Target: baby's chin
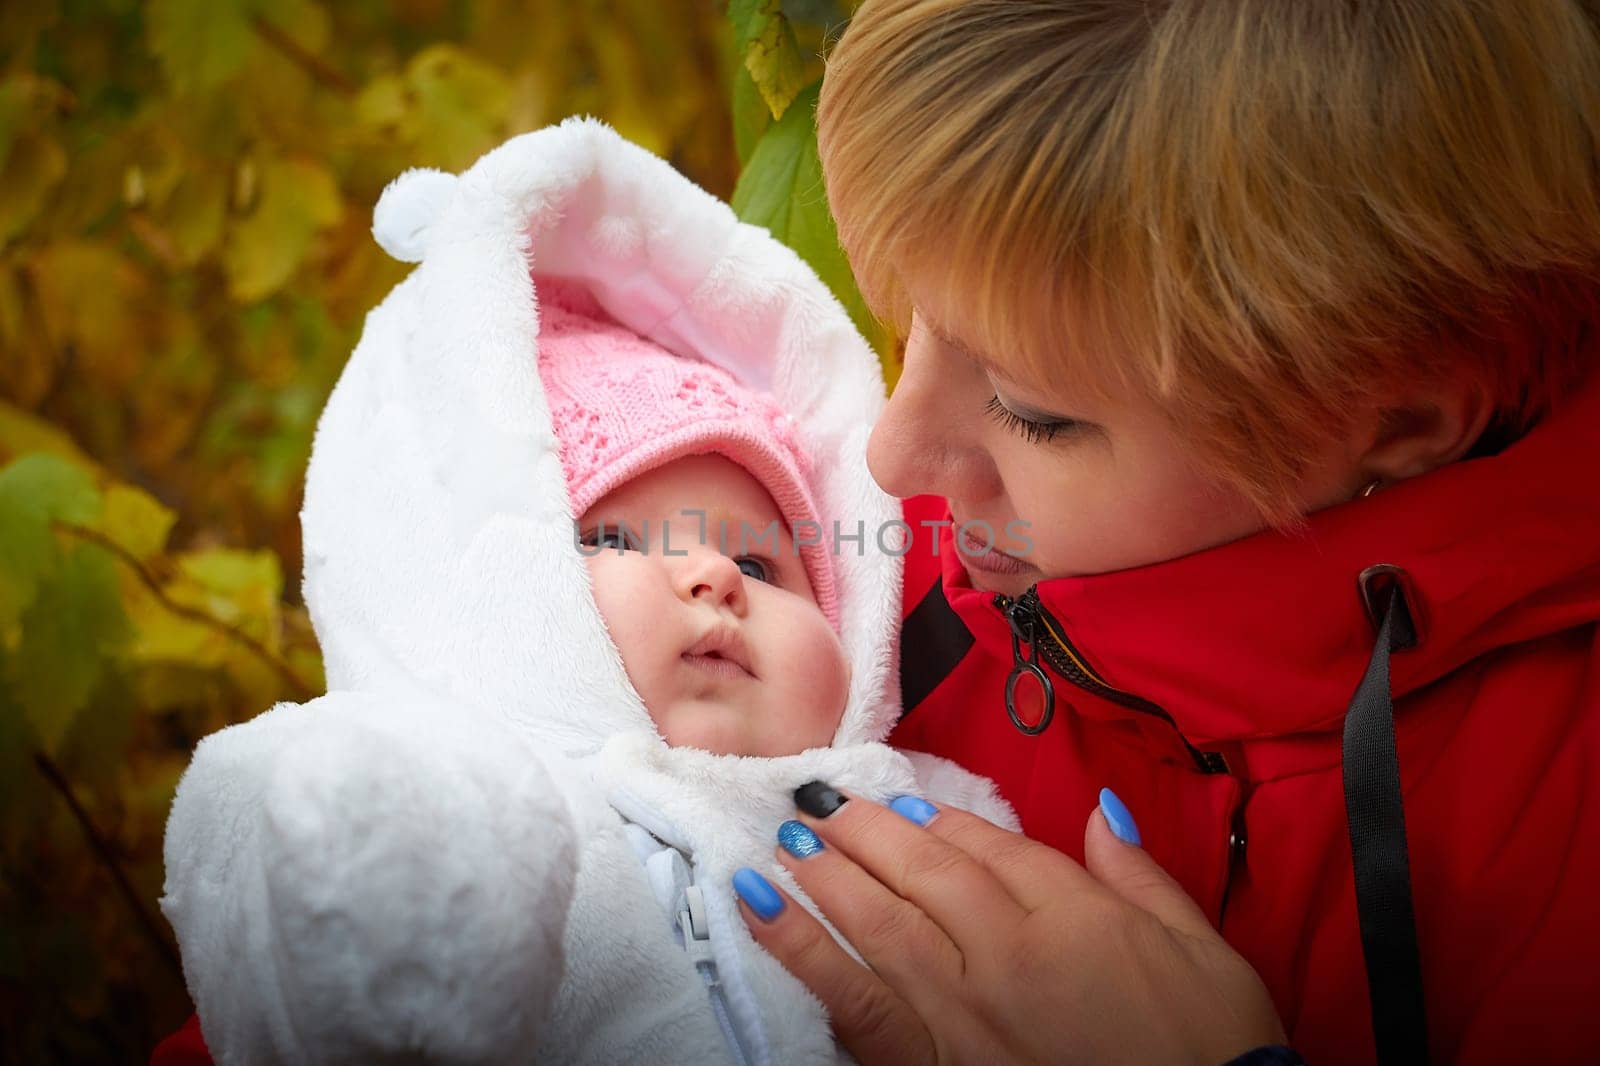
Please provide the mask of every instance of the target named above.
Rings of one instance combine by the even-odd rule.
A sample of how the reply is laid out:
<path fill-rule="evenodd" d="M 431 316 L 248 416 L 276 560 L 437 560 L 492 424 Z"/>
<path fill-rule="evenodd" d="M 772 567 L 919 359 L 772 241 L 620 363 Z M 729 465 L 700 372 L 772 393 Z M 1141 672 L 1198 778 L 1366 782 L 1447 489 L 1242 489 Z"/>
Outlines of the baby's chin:
<path fill-rule="evenodd" d="M 824 735 L 819 729 L 778 731 L 759 728 L 757 718 L 769 716 L 771 712 L 733 707 L 722 703 L 696 699 L 679 702 L 664 715 L 651 711 L 658 732 L 670 747 L 693 748 L 714 754 L 769 758 L 795 755 L 807 750 L 829 746 L 837 726 L 837 717 Z"/>

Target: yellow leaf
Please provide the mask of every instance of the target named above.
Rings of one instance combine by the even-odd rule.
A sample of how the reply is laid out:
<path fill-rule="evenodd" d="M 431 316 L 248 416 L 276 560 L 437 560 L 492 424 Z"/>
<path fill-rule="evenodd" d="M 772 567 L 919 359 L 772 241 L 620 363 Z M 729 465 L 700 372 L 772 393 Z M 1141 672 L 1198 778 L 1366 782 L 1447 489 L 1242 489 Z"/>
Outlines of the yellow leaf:
<path fill-rule="evenodd" d="M 228 181 L 224 175 L 210 168 L 200 167 L 186 172 L 161 211 L 161 225 L 171 238 L 179 265 L 192 266 L 214 248 L 221 236 L 225 217 Z"/>
<path fill-rule="evenodd" d="M 131 485 L 115 483 L 104 489 L 101 530 L 120 546 L 142 561 L 147 561 L 160 553 L 176 519 L 176 514 L 147 493 Z"/>
<path fill-rule="evenodd" d="M 44 452 L 60 456 L 79 466 L 98 473 L 99 468 L 75 443 L 68 434 L 36 415 L 0 400 L 0 467 L 19 455 L 34 452 Z"/>
<path fill-rule="evenodd" d="M 313 160 L 271 158 L 260 164 L 259 191 L 253 212 L 233 225 L 224 254 L 230 294 L 238 302 L 254 302 L 272 294 L 290 278 L 303 261 L 319 231 L 340 221 L 343 205 L 335 179 L 326 166 Z"/>
<path fill-rule="evenodd" d="M 67 167 L 67 154 L 55 138 L 40 132 L 32 132 L 23 135 L 12 143 L 0 171 L 0 189 L 6 190 L 0 198 L 0 248 L 23 232 L 36 215 L 49 194 L 65 175 Z"/>
<path fill-rule="evenodd" d="M 408 65 L 406 76 L 407 98 L 418 114 L 421 162 L 451 170 L 461 170 L 505 137 L 505 119 L 511 100 L 511 86 L 503 72 L 452 45 L 437 45 L 422 51 Z"/>
<path fill-rule="evenodd" d="M 231 624 L 252 623 L 247 628 L 256 636 L 276 627 L 283 581 L 281 565 L 273 552 L 214 548 L 184 554 L 177 558 L 179 576 L 169 594 L 176 598 L 207 610 L 212 616 Z"/>
<path fill-rule="evenodd" d="M 774 119 L 781 118 L 794 98 L 807 83 L 805 67 L 788 20 L 775 11 L 761 24 L 759 32 L 750 43 L 744 57 L 744 64 L 768 106 Z M 771 0 L 769 7 L 777 8 L 777 0 Z"/>
<path fill-rule="evenodd" d="M 122 602 L 134 634 L 122 654 L 128 662 L 150 669 L 151 673 L 136 672 L 165 694 L 162 698 L 176 698 L 173 688 L 176 680 L 182 680 L 184 688 L 192 681 L 184 674 L 185 670 L 213 670 L 221 664 L 228 651 L 228 637 L 216 628 L 175 612 L 135 579 L 122 582 Z M 176 679 L 169 675 L 169 669 L 177 673 Z"/>
<path fill-rule="evenodd" d="M 56 112 L 70 99 L 65 89 L 53 81 L 19 71 L 0 80 L 0 191 L 0 248 L 24 231 L 65 175 L 67 168 L 67 154 L 54 134 Z"/>
<path fill-rule="evenodd" d="M 34 256 L 30 265 L 48 340 L 58 350 L 72 349 L 75 369 L 102 388 L 121 389 L 130 386 L 140 370 L 139 342 L 149 334 L 152 308 L 146 281 L 133 264 L 107 244 L 80 240 L 66 240 L 44 248 Z"/>

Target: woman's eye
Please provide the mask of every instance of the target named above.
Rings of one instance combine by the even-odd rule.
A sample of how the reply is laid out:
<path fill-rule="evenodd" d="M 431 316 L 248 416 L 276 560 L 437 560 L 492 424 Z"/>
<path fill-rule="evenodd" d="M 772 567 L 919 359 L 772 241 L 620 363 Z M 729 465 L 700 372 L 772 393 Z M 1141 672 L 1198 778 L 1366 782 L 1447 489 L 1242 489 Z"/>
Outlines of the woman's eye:
<path fill-rule="evenodd" d="M 996 395 L 990 398 L 985 407 L 986 412 L 1009 429 L 1020 434 L 1031 443 L 1047 442 L 1055 439 L 1057 435 L 1078 428 L 1081 424 L 1071 419 L 1047 422 L 1038 422 L 1026 419 L 1007 408 Z"/>
<path fill-rule="evenodd" d="M 765 583 L 775 583 L 775 577 L 769 564 L 763 560 L 753 557 L 741 557 L 735 561 L 741 573 L 748 578 Z"/>

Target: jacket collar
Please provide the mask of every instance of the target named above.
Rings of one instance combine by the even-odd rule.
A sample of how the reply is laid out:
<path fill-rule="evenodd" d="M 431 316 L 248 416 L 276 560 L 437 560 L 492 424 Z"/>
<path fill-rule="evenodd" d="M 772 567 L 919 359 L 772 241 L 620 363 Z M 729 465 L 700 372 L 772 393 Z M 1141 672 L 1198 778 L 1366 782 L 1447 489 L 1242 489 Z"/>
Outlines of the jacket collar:
<path fill-rule="evenodd" d="M 1460 462 L 1363 498 L 1313 514 L 1296 534 L 1267 532 L 1167 562 L 1108 574 L 1050 580 L 1036 586 L 1041 600 L 1089 668 L 1111 686 L 1162 706 L 1192 743 L 1336 728 L 1372 653 L 1375 635 L 1360 594 L 1359 575 L 1375 563 L 1403 567 L 1421 643 L 1393 659 L 1392 686 L 1397 699 L 1491 650 L 1600 619 L 1600 374 L 1587 384 L 1521 439 L 1496 455 Z M 991 595 L 971 589 L 945 530 L 941 545 L 947 599 L 989 651 L 1010 659 L 1012 649 Z"/>

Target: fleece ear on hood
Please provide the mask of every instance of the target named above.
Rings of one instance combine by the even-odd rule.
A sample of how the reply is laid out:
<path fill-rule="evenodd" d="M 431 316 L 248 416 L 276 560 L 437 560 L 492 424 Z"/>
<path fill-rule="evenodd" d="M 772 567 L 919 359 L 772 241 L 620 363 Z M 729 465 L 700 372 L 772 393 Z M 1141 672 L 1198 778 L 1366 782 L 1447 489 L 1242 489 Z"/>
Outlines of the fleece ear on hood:
<path fill-rule="evenodd" d="M 571 756 L 595 752 L 609 735 L 653 729 L 598 615 L 575 539 L 558 448 L 536 366 L 540 315 L 530 275 L 557 277 L 586 287 L 615 320 L 676 354 L 705 358 L 773 397 L 794 418 L 800 444 L 813 458 L 816 498 L 831 546 L 836 520 L 843 535 L 830 553 L 839 591 L 841 637 L 852 665 L 852 686 L 835 744 L 882 740 L 898 714 L 896 642 L 901 577 L 899 505 L 874 485 L 864 463 L 867 437 L 885 399 L 880 366 L 836 299 L 792 251 L 653 156 L 594 120 L 577 119 L 514 138 L 456 177 L 433 170 L 411 170 L 388 186 L 375 212 L 374 235 L 391 255 L 420 264 L 373 312 L 317 427 L 303 510 L 306 598 L 322 646 L 330 690 L 428 691 L 471 712 L 504 715 L 530 736 Z M 557 656 L 537 634 L 570 633 Z M 567 702 L 540 698 L 556 691 L 573 693 Z"/>

